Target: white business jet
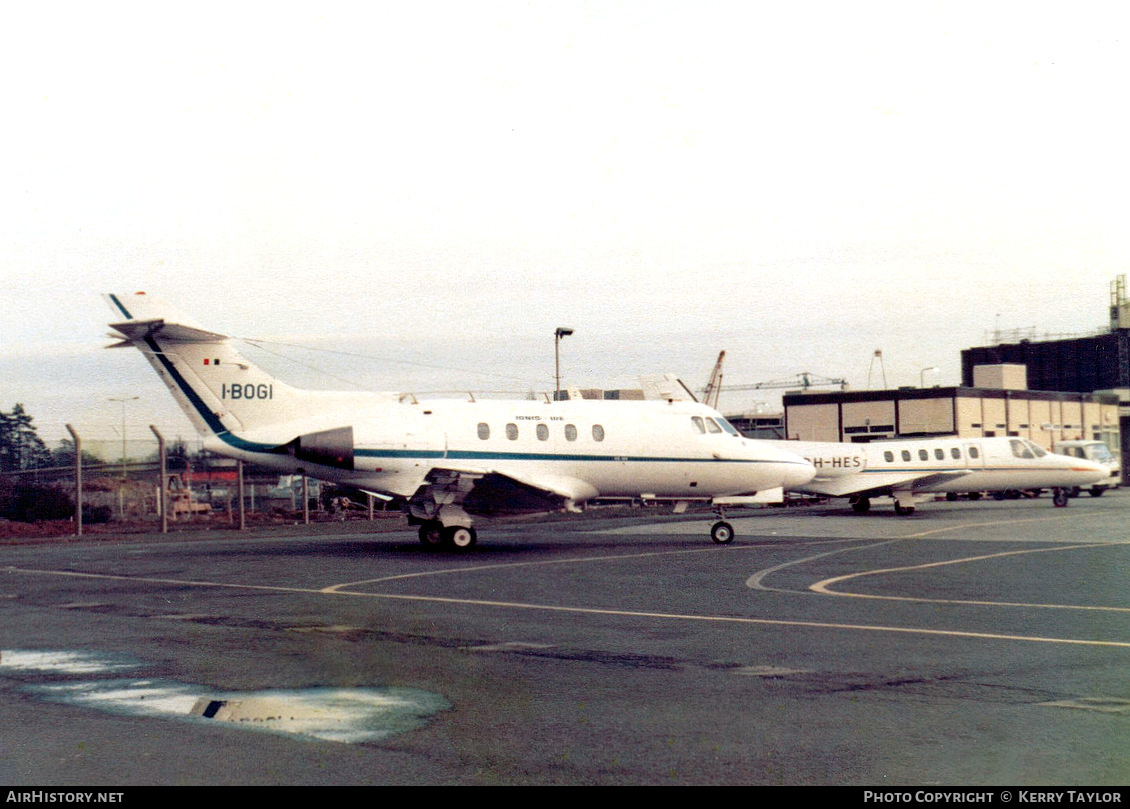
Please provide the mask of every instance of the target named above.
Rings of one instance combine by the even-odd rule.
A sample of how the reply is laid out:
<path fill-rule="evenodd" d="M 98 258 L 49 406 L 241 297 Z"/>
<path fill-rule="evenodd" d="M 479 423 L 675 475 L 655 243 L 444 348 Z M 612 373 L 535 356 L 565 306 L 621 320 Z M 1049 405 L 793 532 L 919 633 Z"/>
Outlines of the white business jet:
<path fill-rule="evenodd" d="M 872 496 L 891 496 L 898 514 L 911 514 L 918 495 L 933 493 L 971 493 L 975 496 L 982 492 L 1020 492 L 1052 488 L 1054 506 L 1061 507 L 1068 505 L 1068 489 L 1108 479 L 1109 471 L 1097 462 L 1049 453 L 1030 440 L 1016 437 L 986 437 L 982 438 L 948 438 L 900 439 L 857 444 L 826 442 L 782 442 L 791 450 L 811 461 L 816 469 L 816 477 L 792 489 L 801 492 L 848 498 L 855 512 L 867 513 Z"/>
<path fill-rule="evenodd" d="M 134 346 L 143 352 L 201 435 L 205 449 L 287 473 L 298 473 L 403 500 L 422 543 L 468 549 L 477 541 L 473 518 L 573 510 L 593 499 L 673 500 L 679 513 L 697 500 L 711 503 L 719 517 L 710 536 L 722 545 L 734 539 L 733 528 L 724 519 L 724 507 L 783 500 L 783 489 L 800 487 L 816 474 L 813 465 L 785 447 L 742 437 L 719 413 L 703 405 L 674 398 L 662 401 L 502 401 L 418 400 L 411 394 L 302 390 L 275 379 L 240 355 L 226 336 L 206 330 L 151 296 L 105 296 L 120 320 L 111 324 L 118 346 Z"/>

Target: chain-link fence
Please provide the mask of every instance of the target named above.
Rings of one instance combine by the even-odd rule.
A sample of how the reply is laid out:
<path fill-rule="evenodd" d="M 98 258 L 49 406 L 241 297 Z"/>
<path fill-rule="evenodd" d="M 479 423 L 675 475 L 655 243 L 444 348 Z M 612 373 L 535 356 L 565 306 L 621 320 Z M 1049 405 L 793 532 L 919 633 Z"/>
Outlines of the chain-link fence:
<path fill-rule="evenodd" d="M 103 431 L 85 435 L 81 428 L 67 425 L 72 437 L 51 448 L 55 463 L 51 466 L 13 471 L 0 475 L 0 506 L 8 523 L 70 522 L 76 534 L 97 525 L 110 524 L 120 528 L 165 530 L 189 524 L 232 527 L 279 522 L 383 518 L 398 513 L 396 506 L 358 490 L 330 485 L 301 475 L 288 475 L 203 451 L 198 441 L 167 440 L 152 428 L 149 438 L 109 436 Z"/>

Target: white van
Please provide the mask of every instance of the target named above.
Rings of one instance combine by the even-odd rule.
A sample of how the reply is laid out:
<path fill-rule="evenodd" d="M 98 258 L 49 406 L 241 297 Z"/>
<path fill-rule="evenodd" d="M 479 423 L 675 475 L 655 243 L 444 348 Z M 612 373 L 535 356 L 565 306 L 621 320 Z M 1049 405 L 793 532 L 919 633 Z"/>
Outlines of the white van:
<path fill-rule="evenodd" d="M 1074 457 L 1083 458 L 1105 465 L 1110 469 L 1110 479 L 1108 483 L 1096 484 L 1089 489 L 1090 494 L 1095 497 L 1101 496 L 1108 489 L 1119 488 L 1121 480 L 1121 464 L 1119 456 L 1113 454 L 1105 443 L 1100 441 L 1076 440 L 1068 440 L 1054 443 L 1052 449 L 1055 453 Z M 1079 492 L 1076 488 L 1071 494 L 1076 497 Z"/>

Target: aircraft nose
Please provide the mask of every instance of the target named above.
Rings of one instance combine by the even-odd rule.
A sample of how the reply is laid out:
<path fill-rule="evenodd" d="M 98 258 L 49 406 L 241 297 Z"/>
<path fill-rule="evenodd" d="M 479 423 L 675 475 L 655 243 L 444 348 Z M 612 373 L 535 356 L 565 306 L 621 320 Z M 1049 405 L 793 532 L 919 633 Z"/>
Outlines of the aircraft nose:
<path fill-rule="evenodd" d="M 1109 469 L 1105 466 L 1096 462 L 1088 461 L 1087 464 L 1087 468 L 1092 472 L 1094 477 L 1092 482 L 1096 482 L 1101 481 L 1109 477 L 1110 473 Z"/>
<path fill-rule="evenodd" d="M 799 456 L 793 456 L 796 461 L 789 463 L 785 474 L 784 485 L 784 489 L 791 489 L 804 485 L 813 479 L 816 474 L 816 470 L 812 463 Z"/>

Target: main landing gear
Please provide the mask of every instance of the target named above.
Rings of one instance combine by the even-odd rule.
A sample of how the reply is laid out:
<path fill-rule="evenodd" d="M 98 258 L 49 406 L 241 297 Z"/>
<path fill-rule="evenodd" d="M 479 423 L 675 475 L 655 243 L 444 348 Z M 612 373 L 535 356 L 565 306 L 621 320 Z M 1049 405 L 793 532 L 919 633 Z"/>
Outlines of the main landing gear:
<path fill-rule="evenodd" d="M 474 528 L 469 526 L 455 525 L 445 526 L 437 520 L 429 520 L 422 523 L 419 528 L 419 537 L 422 544 L 426 547 L 432 548 L 445 547 L 457 550 L 466 550 L 471 548 L 477 543 L 477 535 Z"/>

